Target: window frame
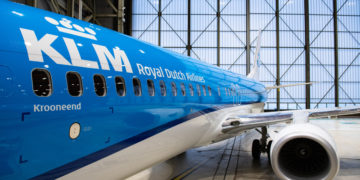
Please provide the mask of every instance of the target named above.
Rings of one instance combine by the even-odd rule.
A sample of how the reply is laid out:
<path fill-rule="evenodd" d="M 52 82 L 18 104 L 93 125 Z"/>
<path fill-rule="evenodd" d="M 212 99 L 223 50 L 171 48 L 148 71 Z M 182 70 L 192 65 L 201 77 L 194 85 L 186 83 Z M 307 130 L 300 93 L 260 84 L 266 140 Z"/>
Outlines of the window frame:
<path fill-rule="evenodd" d="M 171 88 L 172 94 L 174 97 L 177 96 L 177 87 L 175 82 L 171 82 Z"/>
<path fill-rule="evenodd" d="M 180 89 L 183 96 L 186 96 L 186 88 L 184 83 L 180 83 Z"/>
<path fill-rule="evenodd" d="M 127 91 L 126 88 L 126 84 L 125 79 L 121 76 L 115 76 L 115 80 L 114 78 L 115 82 L 116 91 L 118 95 L 118 96 L 122 97 L 126 96 Z M 120 79 L 123 83 L 123 94 L 121 94 L 120 95 L 118 86 L 117 82 L 117 79 Z"/>
<path fill-rule="evenodd" d="M 161 96 L 166 96 L 167 95 L 167 91 L 166 84 L 164 81 L 165 80 L 160 80 L 159 83 L 160 88 L 160 92 Z M 162 86 L 163 84 L 163 88 Z"/>
<path fill-rule="evenodd" d="M 206 96 L 207 96 L 206 90 L 207 92 L 206 87 L 205 85 L 202 85 L 203 95 Z"/>
<path fill-rule="evenodd" d="M 189 84 L 190 96 L 194 96 L 194 88 L 192 84 L 190 82 Z"/>
<path fill-rule="evenodd" d="M 93 75 L 93 79 L 95 94 L 100 97 L 103 97 L 107 95 L 107 89 L 106 80 L 104 76 L 100 74 L 95 74 Z M 95 77 L 100 77 L 100 78 L 103 82 L 103 86 L 104 90 L 103 94 L 99 95 L 96 88 Z"/>
<path fill-rule="evenodd" d="M 138 97 L 142 96 L 142 87 L 140 79 L 136 77 L 135 76 L 132 80 L 133 87 L 134 95 Z M 136 89 L 134 88 L 136 87 L 134 83 L 136 81 L 138 84 L 138 88 Z M 137 95 L 136 90 L 140 90 L 139 91 L 139 92 Z"/>
<path fill-rule="evenodd" d="M 201 96 L 201 89 L 199 84 L 196 84 L 196 88 L 198 96 Z"/>
<path fill-rule="evenodd" d="M 36 68 L 32 70 L 31 73 L 32 89 L 34 94 L 39 97 L 48 97 L 52 95 L 53 93 L 53 86 L 51 74 L 48 70 L 40 68 Z M 49 90 L 47 95 L 41 95 L 42 93 L 39 95 L 36 93 L 34 87 L 35 89 L 34 80 L 34 71 L 38 71 L 36 70 L 40 71 L 45 72 L 45 73 L 47 76 L 49 83 L 48 81 L 49 86 Z"/>
<path fill-rule="evenodd" d="M 148 92 L 149 96 L 155 96 L 155 86 L 153 80 L 149 79 L 147 79 L 147 84 Z M 152 89 L 150 89 L 150 85 L 151 84 Z M 149 85 L 149 81 L 150 83 Z"/>
<path fill-rule="evenodd" d="M 66 77 L 67 85 L 68 92 L 71 96 L 75 97 L 79 97 L 83 95 L 84 91 L 83 90 L 83 86 L 82 79 L 81 75 L 77 72 L 73 71 L 70 71 L 66 73 Z M 79 90 L 79 94 L 77 95 L 75 95 L 71 94 L 69 86 L 68 76 L 70 73 L 76 75 L 79 80 L 79 86 L 80 86 Z"/>

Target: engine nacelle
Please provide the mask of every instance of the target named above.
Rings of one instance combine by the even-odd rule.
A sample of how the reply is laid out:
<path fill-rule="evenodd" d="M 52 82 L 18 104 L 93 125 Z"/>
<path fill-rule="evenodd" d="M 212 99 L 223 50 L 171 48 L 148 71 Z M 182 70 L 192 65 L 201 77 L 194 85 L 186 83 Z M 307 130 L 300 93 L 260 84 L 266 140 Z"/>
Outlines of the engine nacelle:
<path fill-rule="evenodd" d="M 337 175 L 339 168 L 339 159 L 337 154 L 334 140 L 326 131 L 319 127 L 308 123 L 298 124 L 291 125 L 283 129 L 274 139 L 271 148 L 271 161 L 272 167 L 275 173 L 279 178 L 284 179 L 332 179 Z"/>

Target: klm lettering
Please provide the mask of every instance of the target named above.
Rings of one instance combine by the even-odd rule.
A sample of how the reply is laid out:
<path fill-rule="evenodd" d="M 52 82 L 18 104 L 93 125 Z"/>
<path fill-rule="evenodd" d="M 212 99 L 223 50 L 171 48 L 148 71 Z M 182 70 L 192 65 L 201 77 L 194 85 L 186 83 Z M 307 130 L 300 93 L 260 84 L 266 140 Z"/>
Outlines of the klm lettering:
<path fill-rule="evenodd" d="M 124 67 L 127 73 L 133 73 L 131 65 L 127 56 L 125 52 L 117 47 L 113 48 L 111 53 L 106 46 L 95 44 L 91 44 L 98 58 L 98 62 L 91 60 L 86 60 L 82 58 L 77 47 L 76 42 L 72 39 L 64 37 L 62 38 L 67 48 L 68 52 L 70 56 L 70 62 L 52 46 L 53 42 L 58 39 L 58 36 L 50 34 L 45 34 L 42 38 L 38 39 L 34 31 L 26 29 L 20 28 L 20 30 L 24 40 L 28 55 L 30 61 L 39 62 L 44 62 L 42 53 L 46 54 L 52 60 L 57 64 L 75 66 L 79 67 L 97 69 L 110 70 L 109 61 L 114 71 L 122 72 Z"/>

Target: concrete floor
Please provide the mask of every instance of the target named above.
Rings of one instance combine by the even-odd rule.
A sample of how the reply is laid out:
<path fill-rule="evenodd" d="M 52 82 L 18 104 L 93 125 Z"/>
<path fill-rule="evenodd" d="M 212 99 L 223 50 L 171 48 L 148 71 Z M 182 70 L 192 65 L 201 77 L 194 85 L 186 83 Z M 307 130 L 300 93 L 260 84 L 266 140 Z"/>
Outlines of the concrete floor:
<path fill-rule="evenodd" d="M 151 179 L 167 179 L 206 180 L 232 180 L 255 179 L 259 180 L 264 179 L 265 180 L 277 179 L 268 161 L 267 155 L 263 154 L 259 161 L 253 161 L 251 154 L 251 145 L 254 138 L 260 138 L 260 134 L 253 130 L 240 136 L 211 145 L 190 150 L 172 159 L 153 167 L 153 168 L 146 173 L 151 173 Z M 346 119 L 324 119 L 312 120 L 311 123 L 318 125 L 327 130 L 334 138 L 336 142 L 339 155 L 341 160 L 340 164 L 341 168 L 335 180 L 356 180 L 360 179 L 360 118 L 348 118 Z M 270 137 L 276 130 L 280 130 L 285 125 L 276 125 L 269 129 Z"/>

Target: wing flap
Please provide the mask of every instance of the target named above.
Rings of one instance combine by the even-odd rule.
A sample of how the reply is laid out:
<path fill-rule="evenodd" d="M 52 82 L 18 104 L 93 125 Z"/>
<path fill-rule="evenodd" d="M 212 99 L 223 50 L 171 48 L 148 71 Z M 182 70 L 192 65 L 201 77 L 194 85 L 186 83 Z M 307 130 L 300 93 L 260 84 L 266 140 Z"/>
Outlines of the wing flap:
<path fill-rule="evenodd" d="M 237 132 L 255 128 L 260 127 L 266 126 L 274 124 L 286 122 L 290 122 L 293 118 L 293 113 L 289 112 L 276 112 L 274 113 L 265 113 L 257 114 L 241 115 L 227 118 L 225 122 L 222 125 L 223 129 L 222 132 L 225 133 L 235 133 Z"/>
<path fill-rule="evenodd" d="M 360 112 L 360 107 L 352 107 L 348 108 L 339 108 L 327 109 L 311 110 L 309 113 L 309 118 L 311 119 L 327 117 L 333 116 L 348 115 L 355 114 L 359 114 Z"/>
<path fill-rule="evenodd" d="M 344 115 L 359 114 L 360 112 L 360 107 L 351 107 L 349 108 L 338 108 L 326 109 L 304 110 L 287 111 L 275 112 L 269 112 L 252 114 L 242 115 L 235 115 L 227 118 L 222 124 L 222 132 L 228 134 L 239 133 L 246 130 L 262 127 L 279 123 L 290 123 L 288 122 L 299 123 L 308 122 L 309 119 L 321 118 L 324 117 Z"/>

